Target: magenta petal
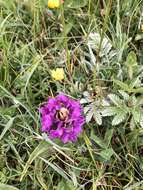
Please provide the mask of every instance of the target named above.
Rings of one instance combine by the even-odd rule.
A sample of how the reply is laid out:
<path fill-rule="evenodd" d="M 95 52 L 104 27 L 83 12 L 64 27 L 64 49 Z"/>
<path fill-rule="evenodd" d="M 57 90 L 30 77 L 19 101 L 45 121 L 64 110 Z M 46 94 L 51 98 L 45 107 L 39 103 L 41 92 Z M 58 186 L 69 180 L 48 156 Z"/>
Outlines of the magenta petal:
<path fill-rule="evenodd" d="M 40 113 L 43 114 L 43 115 L 48 113 L 48 107 L 47 109 L 46 105 L 45 105 L 39 109 Z"/>
<path fill-rule="evenodd" d="M 75 111 L 74 109 L 71 115 L 72 120 L 73 119 L 79 117 L 80 115 L 81 114 L 79 109 L 75 109 Z"/>
<path fill-rule="evenodd" d="M 47 105 L 49 110 L 52 111 L 54 108 L 55 110 L 55 106 L 57 105 L 57 102 L 55 98 L 49 98 L 48 103 Z"/>
<path fill-rule="evenodd" d="M 70 138 L 69 134 L 64 134 L 61 139 L 63 142 L 63 143 L 67 143 L 68 142 Z"/>
<path fill-rule="evenodd" d="M 76 142 L 77 140 L 77 136 L 76 135 L 72 135 L 71 134 L 70 139 L 72 142 Z"/>
<path fill-rule="evenodd" d="M 52 130 L 50 132 L 50 136 L 53 138 L 60 138 L 61 137 L 63 133 L 63 129 L 61 128 L 62 129 Z"/>
<path fill-rule="evenodd" d="M 82 131 L 81 125 L 77 125 L 73 128 L 75 129 L 73 130 L 75 134 L 80 134 Z"/>
<path fill-rule="evenodd" d="M 74 142 L 76 141 L 78 136 L 82 131 L 82 126 L 84 125 L 85 121 L 84 117 L 82 115 L 83 110 L 79 102 L 79 101 L 74 100 L 63 94 L 60 94 L 54 98 L 49 98 L 47 103 L 43 106 L 40 109 L 42 125 L 41 131 L 43 132 L 47 132 L 48 133 L 50 138 L 60 138 L 64 143 L 71 142 L 69 141 Z M 66 112 L 62 111 L 65 110 L 66 110 Z M 66 109 L 61 109 L 64 108 Z"/>
<path fill-rule="evenodd" d="M 62 103 L 67 103 L 69 99 L 68 98 L 68 97 L 62 94 L 61 94 L 57 96 L 57 100 L 61 102 Z"/>
<path fill-rule="evenodd" d="M 53 121 L 50 115 L 44 115 L 42 119 L 42 130 L 41 128 L 42 132 L 46 132 L 49 131 L 51 126 L 52 126 L 53 122 Z"/>

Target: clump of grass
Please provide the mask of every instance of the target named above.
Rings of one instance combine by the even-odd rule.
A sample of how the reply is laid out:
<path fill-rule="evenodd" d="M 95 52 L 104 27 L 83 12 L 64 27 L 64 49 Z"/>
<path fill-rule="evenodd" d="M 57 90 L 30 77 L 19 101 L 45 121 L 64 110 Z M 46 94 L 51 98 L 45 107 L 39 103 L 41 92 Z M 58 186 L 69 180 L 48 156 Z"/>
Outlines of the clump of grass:
<path fill-rule="evenodd" d="M 75 1 L 75 0 L 66 1 L 57 9 L 48 9 L 47 5 L 47 1 L 33 0 L 22 1 L 18 0 L 0 1 L 0 121 L 0 189 L 23 190 L 46 190 L 51 189 L 62 190 L 60 189 L 83 190 L 95 189 L 104 190 L 120 189 L 129 190 L 139 190 L 143 189 L 143 143 L 142 139 L 143 133 L 142 127 L 143 123 L 142 108 L 143 77 L 142 72 L 142 42 L 143 36 L 142 31 L 143 17 L 142 12 L 143 4 L 143 0 L 132 0 L 122 2 L 118 0 L 114 1 L 110 0 L 104 1 L 99 0 L 95 2 L 90 0 Z M 40 116 L 38 109 L 45 102 L 49 96 L 56 96 L 60 91 L 81 101 L 83 107 L 86 120 L 83 131 L 77 142 L 64 144 L 58 140 L 50 140 L 47 135 L 41 133 L 40 129 L 41 127 Z M 52 78 L 51 71 L 61 67 L 64 71 L 64 79 L 59 81 Z"/>

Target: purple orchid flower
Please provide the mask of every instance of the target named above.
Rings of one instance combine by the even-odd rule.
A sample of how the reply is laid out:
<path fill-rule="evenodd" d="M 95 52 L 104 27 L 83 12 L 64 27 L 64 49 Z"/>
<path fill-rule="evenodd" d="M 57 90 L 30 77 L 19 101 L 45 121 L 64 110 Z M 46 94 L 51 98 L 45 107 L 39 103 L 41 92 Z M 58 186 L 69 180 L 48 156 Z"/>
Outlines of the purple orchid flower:
<path fill-rule="evenodd" d="M 50 138 L 59 138 L 65 143 L 69 142 L 70 141 L 74 142 L 76 141 L 78 136 L 82 131 L 82 127 L 85 122 L 85 120 L 82 114 L 83 111 L 81 106 L 79 102 L 74 100 L 63 94 L 61 94 L 53 98 L 49 98 L 46 104 L 40 108 L 41 117 L 41 121 L 42 125 L 41 131 L 44 132 L 48 133 Z"/>

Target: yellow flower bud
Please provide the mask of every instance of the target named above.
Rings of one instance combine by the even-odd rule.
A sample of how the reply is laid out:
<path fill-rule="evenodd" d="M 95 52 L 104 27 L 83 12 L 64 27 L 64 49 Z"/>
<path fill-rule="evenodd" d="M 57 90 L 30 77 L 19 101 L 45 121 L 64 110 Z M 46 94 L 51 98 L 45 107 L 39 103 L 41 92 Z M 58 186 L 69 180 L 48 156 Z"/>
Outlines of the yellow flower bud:
<path fill-rule="evenodd" d="M 60 0 L 48 0 L 48 7 L 52 9 L 57 8 L 60 6 Z"/>
<path fill-rule="evenodd" d="M 63 68 L 58 68 L 55 70 L 51 70 L 51 74 L 52 78 L 58 81 L 60 81 L 64 79 L 64 72 Z"/>

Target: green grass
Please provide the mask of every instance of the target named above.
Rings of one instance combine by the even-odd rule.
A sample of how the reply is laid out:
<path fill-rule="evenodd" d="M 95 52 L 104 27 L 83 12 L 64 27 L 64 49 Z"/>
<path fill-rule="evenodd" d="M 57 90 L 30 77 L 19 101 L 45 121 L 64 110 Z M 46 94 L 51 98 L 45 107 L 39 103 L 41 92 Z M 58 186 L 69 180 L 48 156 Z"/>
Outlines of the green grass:
<path fill-rule="evenodd" d="M 142 73 L 143 67 L 143 32 L 140 28 L 143 23 L 143 0 L 84 0 L 80 1 L 72 0 L 65 0 L 64 4 L 58 9 L 51 10 L 47 8 L 47 0 L 0 0 L 0 190 L 50 190 L 143 190 L 143 91 L 143 77 Z M 81 101 L 85 110 L 86 123 L 83 132 L 76 143 L 63 144 L 57 139 L 52 141 L 40 131 L 41 124 L 38 109 L 45 102 L 49 96 L 56 96 L 59 92 L 63 92 L 68 95 Z M 61 82 L 53 80 L 50 74 L 50 69 L 63 67 L 65 74 L 65 79 Z"/>

